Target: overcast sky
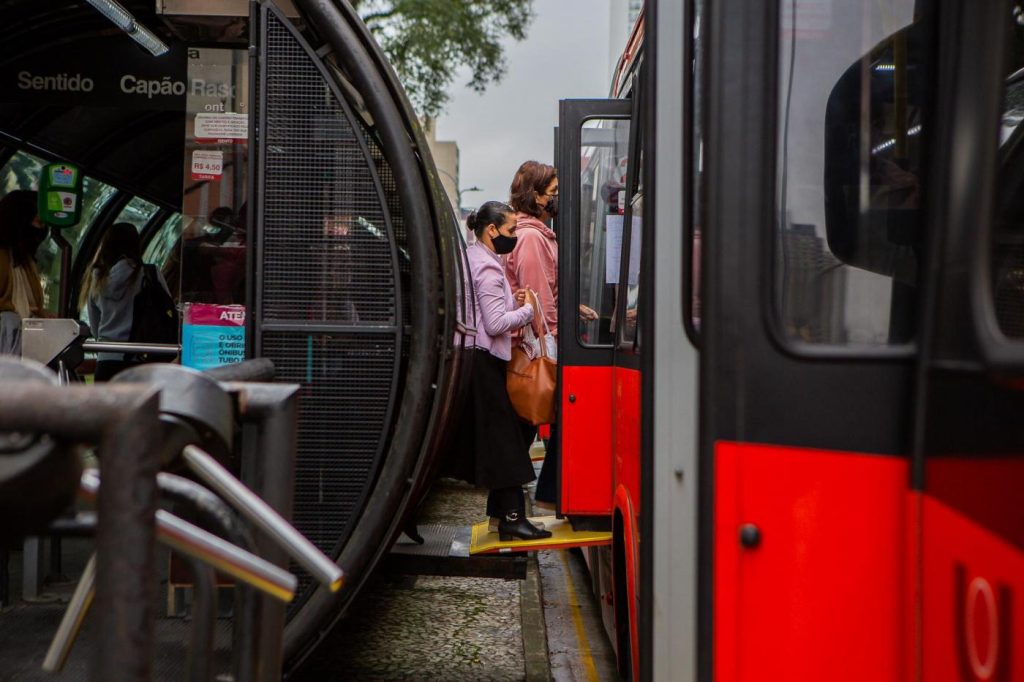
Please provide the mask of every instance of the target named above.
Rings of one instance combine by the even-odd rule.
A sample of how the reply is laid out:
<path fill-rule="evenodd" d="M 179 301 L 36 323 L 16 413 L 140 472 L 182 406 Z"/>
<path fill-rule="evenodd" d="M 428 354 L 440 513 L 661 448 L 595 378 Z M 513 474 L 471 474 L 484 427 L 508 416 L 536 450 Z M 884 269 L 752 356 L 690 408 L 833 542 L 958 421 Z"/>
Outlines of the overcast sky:
<path fill-rule="evenodd" d="M 507 73 L 500 84 L 491 84 L 482 96 L 463 85 L 469 80 L 467 73 L 459 74 L 451 90 L 452 99 L 445 114 L 438 119 L 438 140 L 456 140 L 460 150 L 460 184 L 463 189 L 476 186 L 485 191 L 463 194 L 463 205 L 476 206 L 490 199 L 507 200 L 509 187 L 514 173 L 522 161 L 530 159 L 553 164 L 553 129 L 557 124 L 559 98 L 605 98 L 609 90 L 609 3 L 616 0 L 534 0 L 535 18 L 523 42 L 505 41 Z"/>

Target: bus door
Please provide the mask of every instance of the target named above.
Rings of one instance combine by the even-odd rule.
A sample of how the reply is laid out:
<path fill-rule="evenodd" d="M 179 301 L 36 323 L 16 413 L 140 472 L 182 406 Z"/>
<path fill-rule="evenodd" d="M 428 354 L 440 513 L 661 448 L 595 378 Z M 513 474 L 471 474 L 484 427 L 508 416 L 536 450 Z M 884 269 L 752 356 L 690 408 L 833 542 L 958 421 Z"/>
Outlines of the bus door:
<path fill-rule="evenodd" d="M 626 294 L 619 284 L 619 258 L 623 241 L 631 102 L 627 100 L 564 100 L 560 102 L 558 167 L 562 210 L 557 220 L 559 236 L 559 430 L 561 460 L 558 511 L 578 524 L 593 523 L 607 527 L 612 508 L 613 484 L 613 444 L 614 430 L 613 391 L 614 311 L 617 296 Z"/>
<path fill-rule="evenodd" d="M 614 353 L 612 375 L 613 430 L 612 435 L 612 540 L 611 563 L 613 585 L 614 633 L 620 675 L 625 679 L 637 679 L 639 659 L 639 601 L 641 592 L 650 588 L 640 584 L 639 547 L 644 534 L 641 528 L 641 432 L 643 423 L 641 404 L 642 377 L 641 354 L 644 337 L 639 328 L 639 315 L 650 309 L 650 292 L 646 285 L 641 287 L 641 270 L 649 271 L 649 265 L 641 266 L 641 246 L 645 232 L 651 234 L 651 225 L 644 226 L 644 166 L 643 137 L 647 127 L 644 84 L 636 80 L 633 87 L 633 112 L 629 133 L 628 164 L 621 201 L 623 212 L 621 244 L 615 287 L 613 318 Z M 642 259 L 649 264 L 650 253 Z"/>
<path fill-rule="evenodd" d="M 972 80 L 949 78 L 956 86 L 941 94 L 937 106 L 948 113 L 959 144 L 949 146 L 939 165 L 968 172 L 950 172 L 935 200 L 935 215 L 942 218 L 943 243 L 934 245 L 925 323 L 928 342 L 922 346 L 914 451 L 915 512 L 920 515 L 919 576 L 920 680 L 1005 682 L 1024 679 L 1024 423 L 1024 196 L 1024 53 L 1024 30 L 1019 3 L 963 3 L 956 17 L 957 73 L 972 73 Z"/>
<path fill-rule="evenodd" d="M 699 622 L 700 678 L 725 682 L 777 679 L 913 680 L 914 649 L 911 463 L 916 366 L 923 339 L 918 327 L 927 263 L 926 248 L 936 229 L 929 209 L 929 159 L 941 149 L 931 102 L 937 59 L 932 3 L 894 0 L 879 3 L 850 0 L 770 3 L 771 11 L 751 12 L 748 3 L 724 0 L 711 18 L 703 193 L 700 428 L 701 542 Z"/>

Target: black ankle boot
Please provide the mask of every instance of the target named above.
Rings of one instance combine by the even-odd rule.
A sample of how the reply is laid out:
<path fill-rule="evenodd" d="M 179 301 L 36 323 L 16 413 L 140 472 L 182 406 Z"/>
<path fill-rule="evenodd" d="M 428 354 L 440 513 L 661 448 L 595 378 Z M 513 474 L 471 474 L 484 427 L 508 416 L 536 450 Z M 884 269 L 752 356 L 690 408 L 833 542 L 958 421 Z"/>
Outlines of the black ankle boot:
<path fill-rule="evenodd" d="M 501 541 L 510 541 L 517 538 L 523 540 L 536 540 L 551 537 L 551 532 L 546 530 L 539 529 L 528 521 L 522 513 L 518 511 L 513 511 L 504 515 L 499 522 L 498 527 L 499 537 Z"/>

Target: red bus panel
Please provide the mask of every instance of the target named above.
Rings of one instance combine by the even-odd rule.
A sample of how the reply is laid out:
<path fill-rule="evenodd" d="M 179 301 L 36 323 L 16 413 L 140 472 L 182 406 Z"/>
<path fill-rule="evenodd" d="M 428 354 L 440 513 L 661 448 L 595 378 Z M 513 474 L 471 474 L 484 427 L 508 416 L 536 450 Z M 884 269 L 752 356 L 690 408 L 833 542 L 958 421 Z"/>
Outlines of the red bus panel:
<path fill-rule="evenodd" d="M 909 513 L 908 494 L 909 461 L 902 458 L 723 442 L 716 444 L 715 468 L 714 593 L 714 665 L 716 682 L 751 682 L 768 680 L 897 681 L 911 679 L 912 653 L 908 612 L 912 576 L 906 573 Z M 740 527 L 752 523 L 760 530 L 760 543 L 753 547 L 740 546 Z"/>
<path fill-rule="evenodd" d="M 614 415 L 615 425 L 613 458 L 615 488 L 623 487 L 627 492 L 633 509 L 640 510 L 640 455 L 641 435 L 640 392 L 641 374 L 639 370 L 616 367 L 614 371 L 615 394 L 614 401 Z"/>
<path fill-rule="evenodd" d="M 1007 682 L 1024 679 L 1024 620 L 1021 601 L 1024 590 L 1024 551 L 952 508 L 930 496 L 925 496 L 922 508 L 923 533 L 922 624 L 924 670 L 921 679 L 939 682 Z"/>
<path fill-rule="evenodd" d="M 566 366 L 562 368 L 561 411 L 561 485 L 560 512 L 566 515 L 610 515 L 612 510 L 613 483 L 612 478 L 612 368 L 607 366 Z"/>

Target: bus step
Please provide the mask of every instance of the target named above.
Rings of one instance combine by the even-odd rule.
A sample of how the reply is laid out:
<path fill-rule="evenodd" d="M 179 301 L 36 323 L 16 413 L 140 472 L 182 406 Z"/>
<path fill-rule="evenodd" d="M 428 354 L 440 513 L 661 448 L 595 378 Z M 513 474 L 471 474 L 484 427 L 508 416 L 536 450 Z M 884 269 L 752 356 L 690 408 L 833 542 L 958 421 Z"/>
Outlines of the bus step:
<path fill-rule="evenodd" d="M 484 521 L 473 526 L 469 553 L 473 556 L 511 554 L 543 549 L 547 550 L 604 545 L 611 545 L 612 533 L 608 530 L 574 530 L 568 519 L 559 519 L 555 516 L 530 517 L 531 522 L 542 522 L 545 529 L 550 530 L 553 535 L 548 538 L 532 541 L 517 540 L 504 542 L 500 541 L 498 533 L 488 532 L 488 522 Z"/>
<path fill-rule="evenodd" d="M 526 554 L 514 554 L 471 556 L 470 547 L 472 532 L 471 527 L 440 524 L 428 524 L 417 527 L 424 542 L 419 544 L 403 535 L 394 545 L 389 555 L 382 561 L 381 569 L 389 573 L 403 575 L 419 575 L 513 579 L 525 579 L 527 562 Z M 486 532 L 486 521 L 483 525 Z"/>

